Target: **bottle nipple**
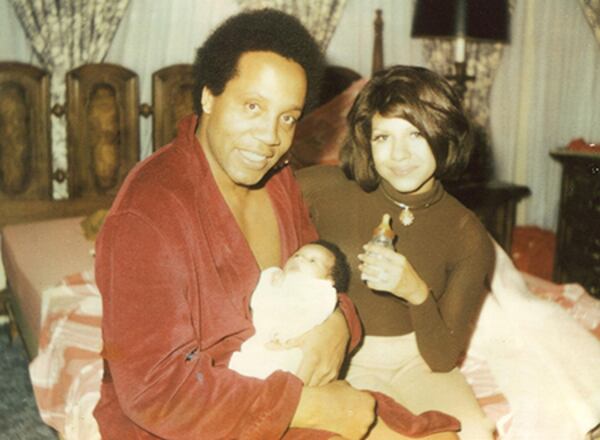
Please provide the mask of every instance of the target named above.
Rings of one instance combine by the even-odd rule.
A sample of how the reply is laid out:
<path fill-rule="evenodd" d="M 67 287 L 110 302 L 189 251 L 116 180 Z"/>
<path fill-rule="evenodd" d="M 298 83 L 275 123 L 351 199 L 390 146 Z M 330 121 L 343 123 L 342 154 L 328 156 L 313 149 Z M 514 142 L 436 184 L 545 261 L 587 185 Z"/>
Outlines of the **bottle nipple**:
<path fill-rule="evenodd" d="M 384 214 L 380 223 L 377 227 L 374 228 L 371 240 L 371 242 L 382 245 L 391 249 L 393 249 L 393 242 L 395 235 L 393 231 L 390 226 L 390 214 Z"/>

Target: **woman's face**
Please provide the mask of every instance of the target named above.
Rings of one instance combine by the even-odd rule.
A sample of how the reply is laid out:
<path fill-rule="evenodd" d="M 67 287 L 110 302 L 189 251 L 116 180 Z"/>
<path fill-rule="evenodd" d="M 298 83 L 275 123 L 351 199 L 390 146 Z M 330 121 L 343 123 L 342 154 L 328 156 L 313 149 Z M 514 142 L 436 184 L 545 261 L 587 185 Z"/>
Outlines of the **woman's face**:
<path fill-rule="evenodd" d="M 377 113 L 372 118 L 371 148 L 375 167 L 379 175 L 399 192 L 410 194 L 418 194 L 426 192 L 433 187 L 436 162 L 430 147 L 427 141 L 416 127 L 405 119 L 394 117 L 384 117 Z"/>

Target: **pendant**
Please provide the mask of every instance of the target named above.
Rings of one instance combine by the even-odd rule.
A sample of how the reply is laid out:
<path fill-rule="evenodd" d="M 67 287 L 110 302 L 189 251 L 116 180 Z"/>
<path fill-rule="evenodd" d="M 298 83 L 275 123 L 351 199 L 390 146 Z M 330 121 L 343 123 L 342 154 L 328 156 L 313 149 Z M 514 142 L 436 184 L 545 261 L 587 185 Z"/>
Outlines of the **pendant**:
<path fill-rule="evenodd" d="M 414 214 L 410 211 L 409 207 L 404 207 L 400 213 L 399 215 L 399 219 L 401 223 L 405 226 L 410 226 L 414 221 Z"/>

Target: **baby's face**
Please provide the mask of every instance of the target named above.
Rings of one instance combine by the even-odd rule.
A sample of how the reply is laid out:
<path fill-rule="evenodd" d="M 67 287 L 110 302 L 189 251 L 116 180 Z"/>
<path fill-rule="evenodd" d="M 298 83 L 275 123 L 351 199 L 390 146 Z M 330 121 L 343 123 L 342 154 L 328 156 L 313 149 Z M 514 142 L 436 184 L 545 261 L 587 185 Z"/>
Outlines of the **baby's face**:
<path fill-rule="evenodd" d="M 309 244 L 302 247 L 292 255 L 284 266 L 283 270 L 286 274 L 293 273 L 299 273 L 320 279 L 330 279 L 332 269 L 335 263 L 335 256 L 329 250 L 322 246 L 315 244 Z"/>

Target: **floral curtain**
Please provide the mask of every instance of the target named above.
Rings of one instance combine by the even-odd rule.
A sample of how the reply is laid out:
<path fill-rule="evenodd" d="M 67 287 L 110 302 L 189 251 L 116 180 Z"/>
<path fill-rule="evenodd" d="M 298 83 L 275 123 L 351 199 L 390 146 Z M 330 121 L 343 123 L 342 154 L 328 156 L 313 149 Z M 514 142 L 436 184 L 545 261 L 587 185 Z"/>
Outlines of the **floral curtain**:
<path fill-rule="evenodd" d="M 474 127 L 475 147 L 465 178 L 473 180 L 484 180 L 494 175 L 494 169 L 491 140 L 490 115 L 490 97 L 492 86 L 502 58 L 503 50 L 503 44 L 499 43 L 479 41 L 467 41 L 465 50 L 466 74 L 472 78 L 465 83 L 466 89 L 463 99 L 463 105 Z M 456 72 L 449 72 L 449 66 L 454 66 L 454 46 L 452 42 L 445 40 L 424 40 L 423 45 L 423 51 L 424 59 L 428 61 L 432 69 L 444 75 L 451 75 Z M 513 13 L 516 0 L 509 0 L 509 15 Z"/>
<path fill-rule="evenodd" d="M 467 42 L 465 51 L 466 73 L 473 78 L 466 82 L 466 89 L 463 100 L 463 105 L 474 127 L 475 141 L 475 148 L 467 174 L 468 179 L 479 180 L 489 178 L 493 173 L 493 161 L 491 153 L 489 120 L 490 116 L 490 109 L 489 100 L 494 78 L 502 57 L 503 45 L 499 43 Z M 449 41 L 437 40 L 424 40 L 423 45 L 423 56 L 434 71 L 446 75 L 451 75 L 455 73 L 450 66 L 454 66 L 454 58 L 453 43 Z"/>
<path fill-rule="evenodd" d="M 268 7 L 280 10 L 295 16 L 304 24 L 314 37 L 324 52 L 327 48 L 341 16 L 346 0 L 315 0 L 311 1 L 301 0 L 237 0 L 242 9 L 258 9 Z"/>
<path fill-rule="evenodd" d="M 63 104 L 65 97 L 65 74 L 71 69 L 83 64 L 103 61 L 120 21 L 126 10 L 129 0 L 40 0 L 36 1 L 26 0 L 10 0 L 16 14 L 22 25 L 34 51 L 42 66 L 51 73 L 51 105 Z M 67 169 L 66 146 L 66 130 L 64 118 L 52 118 L 53 169 Z M 54 198 L 63 198 L 67 196 L 66 183 L 60 184 L 54 183 Z"/>
<path fill-rule="evenodd" d="M 467 74 L 475 78 L 466 82 L 466 91 L 463 101 L 463 105 L 474 121 L 482 126 L 486 126 L 489 119 L 489 109 L 488 100 L 495 73 L 501 61 L 503 46 L 498 43 L 482 43 L 466 42 L 466 48 Z M 433 70 L 445 75 L 455 74 L 452 68 L 454 61 L 453 43 L 449 41 L 425 40 L 423 44 L 424 55 Z"/>
<path fill-rule="evenodd" d="M 579 0 L 580 3 L 587 20 L 591 27 L 597 41 L 600 45 L 600 0 Z"/>

